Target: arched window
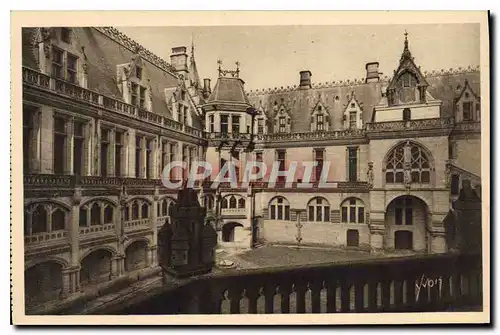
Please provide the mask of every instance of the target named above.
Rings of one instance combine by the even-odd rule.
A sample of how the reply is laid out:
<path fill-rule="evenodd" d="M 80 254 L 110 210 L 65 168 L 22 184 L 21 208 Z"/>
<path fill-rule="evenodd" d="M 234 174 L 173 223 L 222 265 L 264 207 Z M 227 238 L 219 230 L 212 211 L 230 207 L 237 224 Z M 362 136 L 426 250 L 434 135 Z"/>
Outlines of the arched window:
<path fill-rule="evenodd" d="M 269 205 L 270 219 L 273 220 L 290 220 L 290 207 L 289 203 L 287 199 L 283 197 L 277 197 L 273 199 L 272 199 Z"/>
<path fill-rule="evenodd" d="M 99 204 L 97 202 L 93 204 L 91 208 L 91 225 L 98 225 L 102 224 L 101 219 L 101 208 Z"/>
<path fill-rule="evenodd" d="M 224 198 L 222 199 L 221 208 L 224 209 L 228 208 L 228 202 L 227 198 Z"/>
<path fill-rule="evenodd" d="M 168 204 L 168 216 L 172 216 L 174 208 L 175 203 L 173 202 L 175 201 L 169 201 Z"/>
<path fill-rule="evenodd" d="M 232 195 L 229 199 L 229 208 L 233 209 L 237 208 L 237 202 L 235 197 L 233 196 Z"/>
<path fill-rule="evenodd" d="M 341 205 L 341 223 L 365 223 L 365 216 L 364 205 L 362 201 L 358 199 L 354 198 L 347 198 Z"/>
<path fill-rule="evenodd" d="M 142 205 L 141 210 L 141 217 L 142 219 L 150 217 L 149 216 L 149 206 L 145 201 Z"/>
<path fill-rule="evenodd" d="M 139 206 L 136 200 L 132 205 L 132 220 L 136 220 L 139 219 Z"/>
<path fill-rule="evenodd" d="M 430 165 L 429 160 L 424 150 L 420 147 L 412 143 L 408 142 L 395 147 L 388 156 L 386 164 L 386 183 L 403 183 L 405 178 L 404 179 L 405 170 L 411 175 L 411 182 L 418 183 L 430 183 Z"/>
<path fill-rule="evenodd" d="M 238 208 L 243 209 L 245 208 L 245 200 L 244 198 L 240 198 L 238 201 Z"/>
<path fill-rule="evenodd" d="M 168 215 L 168 211 L 169 201 L 168 203 L 167 199 L 164 199 L 161 206 L 162 208 L 161 212 L 161 216 L 166 216 Z"/>
<path fill-rule="evenodd" d="M 109 205 L 105 207 L 104 214 L 104 218 L 105 224 L 112 223 L 113 223 L 113 208 Z"/>
<path fill-rule="evenodd" d="M 42 233 L 47 231 L 47 212 L 44 205 L 40 205 L 39 206 L 38 205 L 33 213 L 32 220 L 32 234 L 38 233 Z"/>
<path fill-rule="evenodd" d="M 325 198 L 317 197 L 311 200 L 308 204 L 308 221 L 317 222 L 330 222 L 330 207 L 328 202 Z"/>
<path fill-rule="evenodd" d="M 65 213 L 60 209 L 56 209 L 52 214 L 52 231 L 60 230 L 64 230 L 65 228 Z"/>

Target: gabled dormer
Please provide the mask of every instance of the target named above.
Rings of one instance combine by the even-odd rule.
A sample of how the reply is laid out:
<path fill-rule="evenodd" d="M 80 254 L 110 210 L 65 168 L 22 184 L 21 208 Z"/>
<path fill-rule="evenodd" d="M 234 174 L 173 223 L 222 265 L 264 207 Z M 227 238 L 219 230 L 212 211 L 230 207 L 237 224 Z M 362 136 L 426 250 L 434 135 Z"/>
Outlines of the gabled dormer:
<path fill-rule="evenodd" d="M 268 117 L 265 109 L 262 103 L 262 101 L 260 101 L 258 107 L 256 108 L 258 112 L 258 113 L 255 118 L 254 130 L 254 134 L 267 134 L 268 132 Z"/>
<path fill-rule="evenodd" d="M 319 99 L 311 111 L 311 118 L 310 131 L 328 131 L 329 129 L 330 115 L 327 106 Z"/>
<path fill-rule="evenodd" d="M 456 122 L 480 121 L 480 98 L 472 89 L 467 79 L 465 79 L 464 85 L 458 96 L 455 100 L 455 118 Z"/>
<path fill-rule="evenodd" d="M 174 120 L 180 123 L 192 126 L 193 116 L 196 111 L 196 107 L 193 103 L 188 90 L 183 79 L 179 79 L 178 84 L 176 87 L 165 88 L 164 91 L 165 96 L 165 100 Z"/>
<path fill-rule="evenodd" d="M 34 41 L 34 47 L 38 49 L 38 58 L 41 71 L 48 74 L 52 77 L 78 86 L 87 87 L 87 71 L 88 65 L 84 47 L 79 47 L 77 42 L 73 35 L 73 28 L 65 27 L 46 27 L 44 28 L 37 28 Z"/>
<path fill-rule="evenodd" d="M 274 118 L 273 116 L 274 126 L 274 133 L 289 133 L 291 130 L 291 117 L 289 108 L 285 104 L 282 98 L 280 105 L 276 100 L 273 107 Z"/>
<path fill-rule="evenodd" d="M 399 65 L 394 75 L 387 88 L 387 101 L 389 106 L 405 105 L 409 104 L 422 103 L 426 103 L 426 98 L 428 83 L 415 63 L 408 46 L 408 41 L 407 37 L 408 33 L 405 32 L 405 36 L 404 49 L 400 59 Z"/>
<path fill-rule="evenodd" d="M 139 54 L 139 49 L 136 49 L 129 63 L 117 65 L 117 81 L 118 87 L 123 96 L 124 101 L 141 109 L 151 111 L 152 107 L 151 90 L 150 79 L 148 75 L 146 63 L 144 62 Z"/>
<path fill-rule="evenodd" d="M 441 101 L 434 98 L 427 90 L 429 85 L 427 81 L 424 77 L 420 69 L 416 64 L 408 46 L 408 33 L 405 32 L 404 48 L 397 68 L 394 72 L 394 75 L 385 89 L 382 86 L 381 99 L 374 109 L 372 116 L 372 122 L 409 121 L 411 120 L 441 118 Z"/>
<path fill-rule="evenodd" d="M 343 123 L 344 129 L 361 129 L 363 126 L 363 112 L 362 103 L 357 100 L 354 91 L 352 91 L 350 98 L 348 102 L 345 107 L 343 114 Z"/>

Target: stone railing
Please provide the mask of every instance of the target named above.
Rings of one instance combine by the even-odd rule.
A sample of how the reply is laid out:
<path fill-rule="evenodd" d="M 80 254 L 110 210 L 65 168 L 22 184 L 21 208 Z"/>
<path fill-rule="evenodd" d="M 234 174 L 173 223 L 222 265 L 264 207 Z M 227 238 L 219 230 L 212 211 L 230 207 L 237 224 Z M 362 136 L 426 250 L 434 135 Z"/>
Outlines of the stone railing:
<path fill-rule="evenodd" d="M 482 281 L 481 256 L 477 254 L 470 255 L 448 254 L 429 255 L 368 259 L 354 262 L 348 261 L 310 266 L 293 266 L 258 269 L 238 269 L 221 271 L 180 282 L 176 288 L 167 290 L 160 294 L 115 311 L 113 314 L 231 314 L 256 313 L 354 313 L 409 312 L 459 311 L 461 310 L 476 311 L 482 310 Z M 422 285 L 423 280 L 427 285 Z"/>
<path fill-rule="evenodd" d="M 74 176 L 68 175 L 63 175 L 41 174 L 25 174 L 23 180 L 24 178 L 24 185 L 26 186 L 35 187 L 39 186 L 44 187 L 70 187 L 74 186 Z"/>
<path fill-rule="evenodd" d="M 154 113 L 126 103 L 112 97 L 106 96 L 94 91 L 87 89 L 66 81 L 50 77 L 35 70 L 25 67 L 22 68 L 23 78 L 23 83 L 51 90 L 63 95 L 113 111 L 127 116 L 172 130 L 188 134 L 195 137 L 203 137 L 203 131 L 198 129 L 193 128 L 175 121 L 159 114 Z"/>
<path fill-rule="evenodd" d="M 251 139 L 251 134 L 249 133 L 206 133 L 207 139 L 216 141 L 223 140 L 233 140 L 250 141 Z"/>
<path fill-rule="evenodd" d="M 308 132 L 286 133 L 263 134 L 259 134 L 255 135 L 256 142 L 262 142 L 285 141 L 296 141 L 319 140 L 328 140 L 348 138 L 360 138 L 364 137 L 365 133 L 365 129 L 347 129 L 343 130 L 324 131 Z"/>
<path fill-rule="evenodd" d="M 245 215 L 246 213 L 246 208 L 222 208 L 221 210 L 221 214 L 224 215 Z"/>
<path fill-rule="evenodd" d="M 87 227 L 80 227 L 80 235 L 85 235 L 94 233 L 109 232 L 114 232 L 115 227 L 115 223 L 107 223 L 109 224 L 99 225 L 94 225 Z"/>
<path fill-rule="evenodd" d="M 366 124 L 366 132 L 377 132 L 398 131 L 419 130 L 430 129 L 449 128 L 453 127 L 454 123 L 454 118 L 433 118 L 429 119 L 425 119 L 405 121 L 372 122 Z"/>
<path fill-rule="evenodd" d="M 36 243 L 49 241 L 63 239 L 68 237 L 68 232 L 63 230 L 58 230 L 58 231 L 39 233 L 34 234 L 30 236 L 25 236 L 24 240 L 26 245 L 34 244 Z"/>
<path fill-rule="evenodd" d="M 145 218 L 143 219 L 139 219 L 127 221 L 123 222 L 124 227 L 127 229 L 136 229 L 140 227 L 145 227 L 149 226 L 150 220 L 149 218 Z"/>

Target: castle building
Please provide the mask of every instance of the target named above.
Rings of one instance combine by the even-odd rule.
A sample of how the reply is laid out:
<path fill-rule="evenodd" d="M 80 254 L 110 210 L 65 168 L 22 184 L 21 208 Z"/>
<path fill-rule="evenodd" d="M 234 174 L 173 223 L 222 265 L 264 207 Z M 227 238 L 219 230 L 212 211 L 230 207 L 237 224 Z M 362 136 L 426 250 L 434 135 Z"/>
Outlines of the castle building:
<path fill-rule="evenodd" d="M 23 28 L 23 132 L 25 280 L 27 309 L 35 311 L 47 310 L 61 302 L 75 299 L 104 286 L 109 287 L 127 278 L 143 278 L 157 267 L 157 232 L 169 219 L 170 208 L 176 200 L 177 191 L 164 187 L 160 178 L 185 181 L 191 164 L 197 160 L 206 160 L 219 170 L 226 162 L 232 162 L 241 183 L 247 161 L 260 161 L 271 167 L 276 161 L 281 172 L 287 171 L 292 161 L 315 161 L 312 186 L 299 188 L 305 169 L 300 165 L 290 188 L 281 177 L 274 186 L 263 179 L 248 186 L 223 183 L 216 191 L 202 183 L 196 185 L 201 203 L 216 214 L 220 247 L 229 250 L 247 250 L 260 243 L 300 244 L 359 249 L 431 253 L 447 251 L 443 221 L 458 193 L 461 180 L 466 179 L 480 189 L 480 73 L 476 68 L 423 72 L 411 54 L 407 38 L 392 78 L 381 77 L 377 62 L 366 63 L 365 79 L 316 84 L 310 71 L 301 71 L 299 86 L 252 91 L 246 91 L 238 62 L 235 70 L 224 70 L 219 62 L 219 75 L 212 90 L 210 79 L 200 80 L 192 46 L 190 55 L 186 47 L 174 47 L 168 63 L 112 27 L 82 28 Z M 174 161 L 183 161 L 189 169 L 173 169 L 163 176 L 163 167 Z M 327 188 L 318 188 L 318 182 L 328 163 Z"/>

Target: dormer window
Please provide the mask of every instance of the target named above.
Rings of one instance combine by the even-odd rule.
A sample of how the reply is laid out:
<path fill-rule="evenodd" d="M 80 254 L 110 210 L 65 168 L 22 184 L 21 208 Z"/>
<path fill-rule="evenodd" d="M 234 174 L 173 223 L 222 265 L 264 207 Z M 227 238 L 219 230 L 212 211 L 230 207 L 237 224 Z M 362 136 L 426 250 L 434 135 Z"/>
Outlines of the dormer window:
<path fill-rule="evenodd" d="M 355 108 L 355 103 L 351 103 L 350 107 L 353 108 Z"/>
<path fill-rule="evenodd" d="M 285 133 L 286 131 L 286 117 L 280 117 L 279 120 L 279 132 L 281 133 Z"/>
<path fill-rule="evenodd" d="M 351 111 L 349 114 L 349 129 L 356 129 L 357 127 L 357 112 L 355 111 Z"/>
<path fill-rule="evenodd" d="M 260 134 L 264 134 L 264 119 L 258 119 L 257 122 L 257 133 Z"/>
<path fill-rule="evenodd" d="M 136 78 L 140 80 L 142 80 L 142 68 L 138 66 L 136 66 Z"/>
<path fill-rule="evenodd" d="M 77 83 L 78 78 L 77 75 L 78 57 L 63 50 L 53 46 L 52 53 L 52 76 L 58 79 L 66 80 L 72 83 Z"/>
<path fill-rule="evenodd" d="M 52 66 L 52 73 L 53 77 L 60 79 L 64 79 L 63 61 L 64 55 L 64 51 L 60 49 L 54 47 L 53 49 Z"/>
<path fill-rule="evenodd" d="M 472 102 L 464 102 L 463 105 L 463 119 L 464 121 L 468 121 L 472 120 Z"/>
<path fill-rule="evenodd" d="M 70 44 L 71 40 L 71 32 L 70 28 L 61 28 L 61 41 L 66 42 L 64 43 Z"/>
<path fill-rule="evenodd" d="M 77 62 L 78 58 L 77 57 L 73 55 L 68 53 L 67 56 L 67 80 L 73 83 L 77 83 Z"/>
<path fill-rule="evenodd" d="M 145 109 L 146 109 L 146 88 L 140 85 L 133 82 L 131 84 L 131 104 L 140 108 Z"/>
<path fill-rule="evenodd" d="M 181 93 L 181 100 L 184 101 L 186 100 L 186 91 L 182 90 Z"/>
<path fill-rule="evenodd" d="M 316 130 L 320 131 L 324 130 L 324 115 L 322 114 L 318 114 L 316 117 Z M 319 108 L 318 110 L 320 110 Z"/>
<path fill-rule="evenodd" d="M 139 96 L 140 100 L 139 107 L 144 109 L 146 108 L 145 104 L 146 98 L 145 100 L 146 95 L 146 91 L 145 87 L 139 86 Z"/>

